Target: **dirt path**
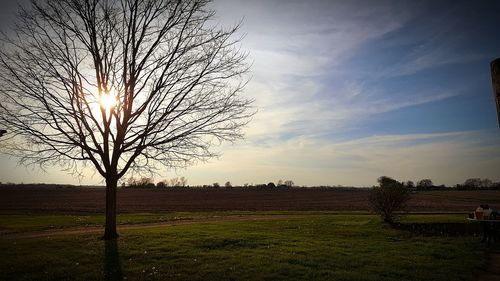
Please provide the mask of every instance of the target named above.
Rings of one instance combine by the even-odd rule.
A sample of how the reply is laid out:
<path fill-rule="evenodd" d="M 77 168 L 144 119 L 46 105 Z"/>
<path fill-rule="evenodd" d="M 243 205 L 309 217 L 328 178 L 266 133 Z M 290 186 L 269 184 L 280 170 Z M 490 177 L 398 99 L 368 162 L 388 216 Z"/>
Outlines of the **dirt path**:
<path fill-rule="evenodd" d="M 197 218 L 176 220 L 154 223 L 126 224 L 117 225 L 117 230 L 120 231 L 124 230 L 143 229 L 168 226 L 184 225 L 205 223 L 222 222 L 248 221 L 257 220 L 270 220 L 293 219 L 306 217 L 309 215 L 295 215 L 291 214 L 289 215 L 244 215 L 220 216 Z M 0 232 L 0 239 L 16 239 L 31 238 L 46 237 L 62 235 L 74 235 L 104 232 L 104 226 L 90 226 L 88 227 L 73 227 L 61 229 L 26 232 Z"/>

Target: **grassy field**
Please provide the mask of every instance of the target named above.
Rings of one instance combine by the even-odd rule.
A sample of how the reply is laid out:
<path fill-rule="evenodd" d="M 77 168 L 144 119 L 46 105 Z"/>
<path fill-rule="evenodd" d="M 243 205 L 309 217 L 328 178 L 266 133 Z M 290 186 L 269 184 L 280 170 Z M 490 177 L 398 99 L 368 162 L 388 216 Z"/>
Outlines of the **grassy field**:
<path fill-rule="evenodd" d="M 134 280 L 474 280 L 485 261 L 485 246 L 479 243 L 477 237 L 466 236 L 452 237 L 424 236 L 392 228 L 379 222 L 377 217 L 365 214 L 306 213 L 306 216 L 266 220 L 198 223 L 194 224 L 131 229 L 123 230 L 117 243 L 106 243 L 98 239 L 99 234 L 93 233 L 70 235 L 51 235 L 35 238 L 0 238 L 0 280 Z M 90 224 L 102 224 L 98 215 L 81 216 L 56 214 L 2 214 L 0 218 L 0 229 L 22 232 L 46 229 L 44 225 L 51 225 L 55 228 L 79 226 Z M 156 222 L 180 217 L 185 218 L 244 215 L 240 212 L 212 213 L 130 214 L 120 217 L 121 222 L 133 223 Z M 464 215 L 420 215 L 406 217 L 406 221 L 416 222 L 463 221 Z"/>
<path fill-rule="evenodd" d="M 104 215 L 95 213 L 83 214 L 76 213 L 74 214 L 63 213 L 29 212 L 0 212 L 0 233 L 17 233 L 33 231 L 58 230 L 70 228 L 100 226 L 104 226 Z M 335 212 L 313 211 L 219 211 L 217 212 L 171 212 L 149 213 L 126 213 L 117 215 L 117 224 L 122 225 L 171 222 L 222 218 L 238 216 L 245 217 L 251 215 L 259 215 L 266 216 L 283 215 L 296 216 L 320 214 L 369 214 L 366 212 Z M 455 220 L 463 219 L 463 215 L 451 215 L 447 218 L 455 218 Z"/>

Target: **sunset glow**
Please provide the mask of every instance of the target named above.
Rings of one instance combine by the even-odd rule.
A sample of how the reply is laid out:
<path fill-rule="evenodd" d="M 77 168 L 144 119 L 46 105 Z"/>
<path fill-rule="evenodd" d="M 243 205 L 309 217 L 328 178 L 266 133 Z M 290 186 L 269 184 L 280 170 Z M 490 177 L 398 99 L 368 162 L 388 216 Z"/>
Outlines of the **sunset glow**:
<path fill-rule="evenodd" d="M 111 93 L 101 95 L 99 100 L 99 104 L 101 108 L 103 108 L 107 111 L 109 111 L 117 105 L 117 100 L 116 95 Z"/>

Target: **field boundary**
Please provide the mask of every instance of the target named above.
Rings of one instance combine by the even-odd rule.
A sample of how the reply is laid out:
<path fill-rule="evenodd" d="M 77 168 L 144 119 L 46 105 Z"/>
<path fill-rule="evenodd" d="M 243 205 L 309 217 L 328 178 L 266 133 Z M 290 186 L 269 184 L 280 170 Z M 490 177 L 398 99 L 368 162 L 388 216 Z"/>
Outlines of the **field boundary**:
<path fill-rule="evenodd" d="M 226 222 L 270 220 L 295 219 L 300 219 L 306 217 L 317 215 L 318 214 L 269 214 L 267 215 L 239 215 L 219 216 L 195 218 L 190 218 L 160 222 L 123 224 L 117 225 L 118 232 L 122 230 L 144 229 L 169 226 L 184 225 L 209 223 Z M 104 232 L 104 226 L 90 226 L 86 227 L 70 227 L 62 229 L 55 229 L 39 231 L 15 232 L 0 232 L 0 239 L 12 239 L 35 238 L 56 236 L 63 235 L 76 235 L 93 233 Z"/>
<path fill-rule="evenodd" d="M 271 211 L 275 210 L 288 211 L 370 211 L 369 199 L 370 190 L 352 190 L 348 191 L 330 190 L 289 189 L 281 190 L 242 190 L 238 189 L 218 190 L 183 190 L 119 189 L 117 193 L 118 213 L 152 212 L 150 213 L 164 212 L 232 211 Z M 0 211 L 46 211 L 78 213 L 105 213 L 105 189 L 73 188 L 69 189 L 59 188 L 34 188 L 0 188 Z M 463 212 L 475 210 L 479 204 L 486 203 L 495 208 L 500 196 L 500 191 L 431 191 L 412 194 L 411 199 L 408 203 L 408 210 L 414 212 L 437 211 Z"/>

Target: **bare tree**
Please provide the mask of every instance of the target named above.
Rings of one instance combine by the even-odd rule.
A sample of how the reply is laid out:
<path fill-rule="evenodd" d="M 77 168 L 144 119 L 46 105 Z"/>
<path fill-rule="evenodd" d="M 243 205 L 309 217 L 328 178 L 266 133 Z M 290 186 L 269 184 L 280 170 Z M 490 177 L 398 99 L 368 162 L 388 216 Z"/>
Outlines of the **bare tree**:
<path fill-rule="evenodd" d="M 175 187 L 185 187 L 187 184 L 187 179 L 184 177 L 177 177 L 170 179 L 170 186 Z"/>
<path fill-rule="evenodd" d="M 239 49 L 241 37 L 233 38 L 239 26 L 224 29 L 214 22 L 214 12 L 208 7 L 209 1 L 203 0 L 174 1 L 156 0 L 32 0 L 30 7 L 21 11 L 15 28 L 1 39 L 0 62 L 0 125 L 9 131 L 11 137 L 2 139 L 2 151 L 19 157 L 22 164 L 62 165 L 77 174 L 87 165 L 93 166 L 106 182 L 106 222 L 104 239 L 116 239 L 116 195 L 117 183 L 128 171 L 153 173 L 162 167 L 183 167 L 196 161 L 208 159 L 216 155 L 210 148 L 221 141 L 233 141 L 242 137 L 242 128 L 252 116 L 251 101 L 240 96 L 248 68 L 246 54 Z"/>
<path fill-rule="evenodd" d="M 417 182 L 417 188 L 423 190 L 427 190 L 431 189 L 434 185 L 434 183 L 429 179 L 423 179 Z"/>

